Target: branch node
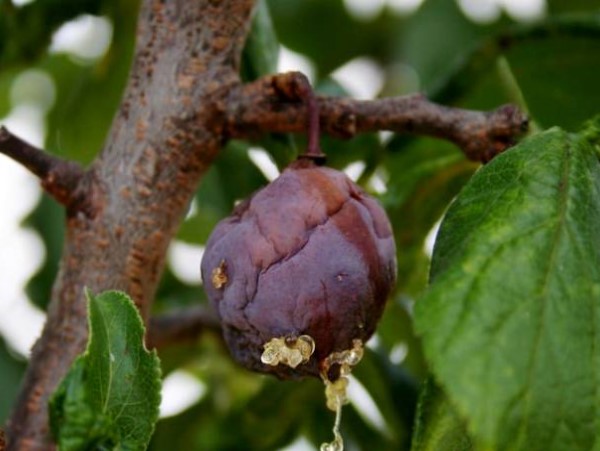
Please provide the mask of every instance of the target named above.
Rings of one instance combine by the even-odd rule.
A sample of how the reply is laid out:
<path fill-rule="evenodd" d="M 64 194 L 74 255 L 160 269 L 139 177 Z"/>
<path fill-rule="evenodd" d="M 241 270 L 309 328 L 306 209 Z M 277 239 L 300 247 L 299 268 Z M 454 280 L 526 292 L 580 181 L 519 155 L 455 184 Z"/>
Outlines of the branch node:
<path fill-rule="evenodd" d="M 53 156 L 19 138 L 3 126 L 0 126 L 0 152 L 21 164 L 40 179 L 41 187 L 58 202 L 71 210 L 81 202 L 81 196 L 77 194 L 77 189 L 85 173 L 79 164 Z"/>

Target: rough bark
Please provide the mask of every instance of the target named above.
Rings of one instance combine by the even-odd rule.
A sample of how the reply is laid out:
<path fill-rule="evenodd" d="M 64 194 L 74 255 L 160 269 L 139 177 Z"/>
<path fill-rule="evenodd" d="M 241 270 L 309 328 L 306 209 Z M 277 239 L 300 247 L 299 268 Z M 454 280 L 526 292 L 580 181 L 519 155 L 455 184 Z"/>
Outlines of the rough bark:
<path fill-rule="evenodd" d="M 83 350 L 87 339 L 85 302 L 82 292 L 84 285 L 97 292 L 107 289 L 120 289 L 130 294 L 146 319 L 163 268 L 167 246 L 185 212 L 201 177 L 217 154 L 222 142 L 221 131 L 214 123 L 214 106 L 227 91 L 224 87 L 237 83 L 239 61 L 251 14 L 253 0 L 174 0 L 168 1 L 146 0 L 141 7 L 135 56 L 130 78 L 123 100 L 104 149 L 81 179 L 77 188 L 86 197 L 89 208 L 70 211 L 67 220 L 67 234 L 59 276 L 53 289 L 47 321 L 40 339 L 35 346 L 16 407 L 7 425 L 8 450 L 52 450 L 48 427 L 47 400 L 77 354 Z"/>

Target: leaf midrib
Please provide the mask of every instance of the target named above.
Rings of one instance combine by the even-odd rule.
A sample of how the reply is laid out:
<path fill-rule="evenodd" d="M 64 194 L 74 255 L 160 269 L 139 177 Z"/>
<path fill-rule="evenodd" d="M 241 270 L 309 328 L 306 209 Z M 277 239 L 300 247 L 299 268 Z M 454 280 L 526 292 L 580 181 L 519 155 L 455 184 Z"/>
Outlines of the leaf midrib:
<path fill-rule="evenodd" d="M 113 378 L 113 358 L 112 349 L 110 345 L 109 334 L 109 329 L 108 325 L 106 321 L 106 317 L 105 312 L 101 309 L 99 309 L 101 322 L 106 338 L 108 345 L 108 381 L 106 389 L 106 393 L 104 399 L 104 404 L 102 408 L 102 413 L 107 413 L 108 409 L 108 405 L 112 388 Z"/>
<path fill-rule="evenodd" d="M 548 297 L 547 293 L 550 280 L 550 276 L 556 263 L 559 243 L 566 227 L 566 220 L 568 205 L 570 186 L 571 188 L 570 178 L 572 151 L 571 144 L 568 138 L 563 140 L 566 158 L 561 179 L 562 185 L 562 190 L 560 194 L 558 206 L 558 219 L 552 243 L 551 254 L 544 272 L 544 280 L 541 287 L 541 292 L 539 298 L 541 302 L 540 319 L 537 328 L 530 360 L 530 364 L 528 366 L 523 396 L 525 400 L 525 404 L 523 407 L 523 412 L 527 412 L 531 411 L 532 396 L 529 388 L 532 384 L 534 370 L 538 357 L 542 334 L 545 326 Z M 531 415 L 524 415 L 519 429 L 518 436 L 513 449 L 520 449 L 520 444 L 526 443 L 528 431 L 528 426 Z"/>

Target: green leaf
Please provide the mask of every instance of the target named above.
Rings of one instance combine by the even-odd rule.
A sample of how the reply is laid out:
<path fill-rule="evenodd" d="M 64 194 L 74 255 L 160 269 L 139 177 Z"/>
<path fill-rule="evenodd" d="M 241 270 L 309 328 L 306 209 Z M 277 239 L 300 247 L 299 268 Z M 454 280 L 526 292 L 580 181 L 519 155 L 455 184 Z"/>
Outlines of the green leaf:
<path fill-rule="evenodd" d="M 584 12 L 593 13 L 598 11 L 598 3 L 594 0 L 547 0 L 548 11 L 550 14 L 563 13 Z"/>
<path fill-rule="evenodd" d="M 133 301 L 122 292 L 109 291 L 96 296 L 86 293 L 88 299 L 90 336 L 86 352 L 78 357 L 50 401 L 51 426 L 59 446 L 62 451 L 92 449 L 143 450 L 147 447 L 157 419 L 160 400 L 160 363 L 155 351 L 150 352 L 145 349 L 143 342 L 144 326 Z"/>
<path fill-rule="evenodd" d="M 418 379 L 425 377 L 427 370 L 421 347 L 420 339 L 415 334 L 410 305 L 413 299 L 426 289 L 430 258 L 425 248 L 427 235 L 442 216 L 448 205 L 467 181 L 477 166 L 466 160 L 460 151 L 450 144 L 438 140 L 428 139 L 411 140 L 406 146 L 400 139 L 395 139 L 390 142 L 381 167 L 383 171 L 389 174 L 388 190 L 383 196 L 382 200 L 392 224 L 397 247 L 397 257 L 399 278 L 393 298 L 389 300 L 386 310 L 378 327 L 378 335 L 389 351 L 399 345 L 408 347 L 408 353 L 402 365 Z"/>
<path fill-rule="evenodd" d="M 600 15 L 587 13 L 553 18 L 545 22 L 514 27 L 480 42 L 476 48 L 463 56 L 453 70 L 448 72 L 430 91 L 431 97 L 442 103 L 459 104 L 473 108 L 491 108 L 498 104 L 498 94 L 504 91 L 497 75 L 498 60 L 502 56 L 508 62 L 528 108 L 536 122 L 545 127 L 557 125 L 572 130 L 579 128 L 584 120 L 597 113 L 600 100 L 600 92 L 597 88 L 597 78 L 592 75 L 600 71 L 600 59 L 596 57 L 600 51 Z M 496 87 L 490 90 L 490 79 Z"/>
<path fill-rule="evenodd" d="M 3 67 L 0 71 L 0 117 L 5 117 L 9 113 L 11 108 L 12 108 L 11 89 L 13 83 L 20 71 L 14 68 L 8 69 Z"/>
<path fill-rule="evenodd" d="M 290 444 L 299 433 L 299 429 L 309 421 L 317 420 L 319 426 L 325 430 L 320 436 L 321 442 L 330 436 L 333 418 L 327 410 L 325 404 L 322 384 L 315 380 L 309 380 L 298 383 L 278 381 L 272 378 L 265 378 L 261 389 L 248 399 L 242 402 L 238 397 L 235 404 L 227 410 L 223 409 L 224 400 L 233 395 L 231 391 L 225 391 L 219 386 L 222 381 L 216 381 L 199 404 L 175 417 L 163 419 L 159 422 L 150 449 L 160 451 L 170 446 L 174 449 L 199 450 L 254 450 L 258 451 L 279 450 Z"/>
<path fill-rule="evenodd" d="M 65 22 L 83 13 L 96 14 L 100 11 L 102 1 L 96 0 L 48 0 L 30 3 L 16 8 L 10 0 L 0 1 L 0 66 L 5 67 L 10 64 L 19 63 L 25 61 L 30 61 L 46 51 L 53 31 Z"/>
<path fill-rule="evenodd" d="M 322 385 L 315 381 L 303 381 L 298 383 L 269 380 L 244 408 L 239 410 L 232 424 L 237 424 L 241 433 L 245 438 L 248 449 L 280 449 L 290 443 L 296 435 L 306 416 L 321 416 L 318 411 L 320 407 L 324 407 L 324 398 Z M 300 404 L 305 407 L 299 408 Z"/>
<path fill-rule="evenodd" d="M 408 22 L 398 37 L 398 46 L 403 49 L 402 54 L 404 60 L 413 67 L 419 75 L 421 85 L 427 92 L 440 77 L 444 77 L 456 62 L 457 57 L 472 47 L 485 36 L 506 26 L 507 20 L 503 20 L 490 24 L 478 24 L 468 18 L 461 10 L 457 1 L 439 0 L 427 0 Z"/>
<path fill-rule="evenodd" d="M 404 348 L 406 349 L 406 354 L 401 363 L 402 367 L 396 368 L 400 371 L 406 371 L 417 380 L 421 380 L 429 373 L 422 348 L 421 339 L 417 335 L 414 329 L 414 323 L 412 315 L 412 306 L 405 294 L 397 293 L 388 300 L 382 319 L 377 328 L 377 336 L 381 342 L 381 346 L 390 354 Z M 398 405 L 404 416 L 408 417 L 409 405 L 416 406 L 416 387 L 415 389 L 414 402 L 404 400 Z M 407 390 L 400 389 L 397 394 L 398 399 L 407 397 Z M 395 384 L 401 387 L 408 384 Z M 414 411 L 410 414 L 415 416 Z"/>
<path fill-rule="evenodd" d="M 252 81 L 262 76 L 276 72 L 279 52 L 279 43 L 272 23 L 268 5 L 266 0 L 258 0 L 251 27 L 242 56 L 242 64 L 241 73 L 244 81 Z"/>
<path fill-rule="evenodd" d="M 392 364 L 389 360 L 389 353 L 380 346 L 375 350 L 365 348 L 365 354 L 361 362 L 353 369 L 353 374 L 361 383 L 372 398 L 385 421 L 384 430 L 378 432 L 384 436 L 389 447 L 396 450 L 407 449 L 409 444 L 414 421 L 414 416 L 416 408 L 418 387 L 416 382 L 403 367 Z M 344 410 L 342 423 L 348 425 L 348 418 Z"/>
<path fill-rule="evenodd" d="M 256 142 L 257 144 L 264 148 L 270 155 L 277 167 L 281 171 L 296 159 L 300 148 L 297 135 L 289 133 L 288 134 L 278 133 L 271 133 L 266 135 Z"/>
<path fill-rule="evenodd" d="M 476 173 L 446 215 L 437 240 L 431 271 L 432 287 L 417 304 L 415 314 L 417 329 L 423 336 L 425 351 L 436 377 L 467 423 L 477 442 L 491 450 L 589 450 L 599 445 L 600 401 L 600 272 L 600 169 L 594 149 L 585 136 L 568 134 L 557 127 L 529 138 L 500 156 Z"/>
<path fill-rule="evenodd" d="M 424 384 L 420 396 L 414 435 L 411 451 L 475 451 L 470 438 L 467 434 L 465 425 L 456 412 L 441 389 L 436 385 L 431 377 Z"/>
<path fill-rule="evenodd" d="M 389 61 L 395 49 L 390 37 L 398 34 L 402 27 L 404 20 L 401 16 L 390 14 L 386 11 L 373 20 L 365 21 L 352 17 L 348 12 L 342 0 L 268 0 L 276 31 L 283 45 L 297 52 L 305 54 L 316 64 L 319 74 L 325 75 L 351 59 L 366 55 L 381 61 Z"/>
<path fill-rule="evenodd" d="M 97 62 L 90 66 L 82 66 L 75 63 L 66 55 L 50 55 L 39 62 L 39 68 L 46 71 L 53 77 L 56 87 L 56 105 L 48 114 L 48 136 L 45 148 L 62 157 L 87 164 L 95 157 L 102 148 L 120 102 L 127 82 L 134 48 L 138 0 L 120 0 L 107 2 L 106 12 L 112 21 L 114 30 L 112 43 L 107 53 Z"/>
<path fill-rule="evenodd" d="M 382 199 L 391 220 L 397 247 L 398 273 L 402 275 L 397 284 L 397 289 L 412 296 L 419 295 L 426 286 L 429 259 L 425 252 L 425 241 L 429 232 L 442 216 L 449 203 L 467 181 L 477 166 L 466 160 L 461 152 L 450 144 L 431 139 L 422 139 L 415 141 L 401 151 L 396 150 L 400 144 L 397 140 L 390 142 L 389 153 L 385 159 L 385 167 L 390 175 L 387 192 Z"/>
<path fill-rule="evenodd" d="M 397 441 L 388 437 L 389 434 L 384 433 L 362 417 L 355 405 L 350 404 L 343 407 L 343 411 L 340 431 L 344 441 L 345 449 L 373 450 L 384 451 L 399 451 L 407 449 L 406 447 L 401 447 Z M 327 442 L 331 440 L 331 431 L 330 436 L 326 438 Z M 314 443 L 319 447 L 322 443 Z"/>

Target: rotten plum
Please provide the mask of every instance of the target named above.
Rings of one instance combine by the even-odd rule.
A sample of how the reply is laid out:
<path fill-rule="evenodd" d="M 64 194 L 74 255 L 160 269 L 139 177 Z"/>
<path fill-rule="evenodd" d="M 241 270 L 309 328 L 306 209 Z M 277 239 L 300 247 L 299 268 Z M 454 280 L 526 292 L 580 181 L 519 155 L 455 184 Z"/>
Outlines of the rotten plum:
<path fill-rule="evenodd" d="M 389 221 L 382 207 L 344 174 L 332 169 L 315 165 L 312 161 L 301 159 L 291 165 L 274 181 L 237 206 L 231 215 L 217 225 L 208 241 L 201 265 L 201 272 L 207 294 L 219 314 L 227 344 L 234 358 L 247 368 L 260 372 L 273 373 L 282 378 L 310 375 L 323 377 L 324 365 L 330 355 L 352 349 L 357 342 L 364 343 L 373 333 L 396 277 L 395 245 Z"/>

